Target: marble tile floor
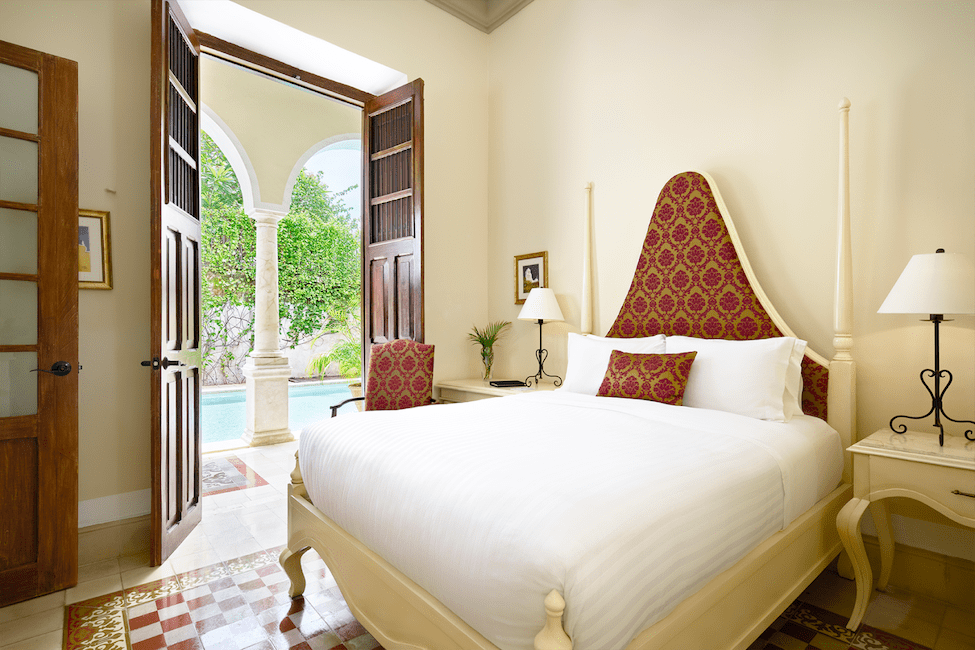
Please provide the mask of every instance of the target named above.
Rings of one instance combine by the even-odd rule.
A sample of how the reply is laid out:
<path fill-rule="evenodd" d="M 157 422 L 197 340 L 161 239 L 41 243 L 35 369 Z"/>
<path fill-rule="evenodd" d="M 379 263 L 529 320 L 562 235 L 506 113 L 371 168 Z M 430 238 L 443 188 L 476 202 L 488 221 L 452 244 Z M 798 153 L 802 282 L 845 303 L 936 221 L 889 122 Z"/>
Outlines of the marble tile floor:
<path fill-rule="evenodd" d="M 261 476 L 268 484 L 204 497 L 203 522 L 162 567 L 148 567 L 148 555 L 125 557 L 80 567 L 78 586 L 0 609 L 0 650 L 62 650 L 65 646 L 65 612 L 80 603 L 93 603 L 114 594 L 150 593 L 150 587 L 164 590 L 182 577 L 205 568 L 238 567 L 228 571 L 239 589 L 245 589 L 260 575 L 261 588 L 280 600 L 279 607 L 289 608 L 280 591 L 280 574 L 276 569 L 277 550 L 286 542 L 286 487 L 292 470 L 297 441 L 261 448 L 232 450 L 208 454 L 207 458 L 235 455 Z M 875 594 L 863 623 L 933 650 L 975 650 L 975 616 L 932 599 L 901 591 Z M 827 570 L 801 595 L 797 605 L 806 604 L 826 618 L 832 613 L 848 617 L 855 595 L 854 584 Z M 331 639 L 340 648 L 375 647 L 375 641 L 359 630 L 354 638 L 333 619 L 334 628 L 317 633 L 316 639 Z M 807 646 L 770 628 L 766 635 L 767 647 L 788 649 Z M 323 585 L 322 596 L 305 599 L 319 610 L 326 599 L 333 608 L 337 596 L 332 583 Z M 143 603 L 129 609 L 130 623 L 139 616 L 153 608 Z M 295 620 L 295 635 L 301 629 L 300 613 L 283 613 Z M 318 560 L 311 551 L 304 558 L 313 567 Z M 162 599 L 155 600 L 159 607 L 170 604 Z M 187 596 L 200 596 L 188 588 Z M 783 639 L 789 642 L 779 646 L 776 640 Z M 205 641 L 200 647 L 210 650 Z M 347 615 L 342 620 L 349 626 Z M 221 643 L 221 648 L 234 646 Z"/>

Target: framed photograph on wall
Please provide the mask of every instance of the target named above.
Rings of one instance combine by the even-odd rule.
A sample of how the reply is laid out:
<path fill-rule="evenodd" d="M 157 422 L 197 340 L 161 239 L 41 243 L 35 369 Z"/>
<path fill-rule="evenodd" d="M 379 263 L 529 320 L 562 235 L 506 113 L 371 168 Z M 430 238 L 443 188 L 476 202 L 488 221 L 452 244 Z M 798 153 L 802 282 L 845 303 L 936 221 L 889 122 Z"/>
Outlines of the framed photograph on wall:
<path fill-rule="evenodd" d="M 79 234 L 78 241 L 79 269 L 79 289 L 112 289 L 111 245 L 109 216 L 109 212 L 86 210 L 79 210 Z"/>
<path fill-rule="evenodd" d="M 547 251 L 515 256 L 515 304 L 523 304 L 532 288 L 545 288 L 549 286 L 548 273 Z"/>

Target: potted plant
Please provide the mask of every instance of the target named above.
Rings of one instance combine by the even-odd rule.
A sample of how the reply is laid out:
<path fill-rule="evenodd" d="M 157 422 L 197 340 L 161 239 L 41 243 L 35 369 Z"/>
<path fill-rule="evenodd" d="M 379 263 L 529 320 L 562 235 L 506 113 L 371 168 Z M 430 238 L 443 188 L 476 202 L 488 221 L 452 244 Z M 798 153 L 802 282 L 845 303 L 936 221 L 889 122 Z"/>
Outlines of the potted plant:
<path fill-rule="evenodd" d="M 495 321 L 497 322 L 491 323 L 482 330 L 475 325 L 467 336 L 472 343 L 478 343 L 481 347 L 481 356 L 483 367 L 483 378 L 485 382 L 491 379 L 494 356 L 493 347 L 498 341 L 506 330 L 511 324 L 509 321 Z"/>
<path fill-rule="evenodd" d="M 344 339 L 329 351 L 316 356 L 310 360 L 307 371 L 309 375 L 324 375 L 329 367 L 333 362 L 337 363 L 340 375 L 344 378 L 354 380 L 349 383 L 349 388 L 353 397 L 362 397 L 363 393 L 362 378 L 362 340 L 356 328 L 349 325 L 341 328 Z M 361 411 L 363 407 L 362 400 L 355 402 L 357 408 Z"/>

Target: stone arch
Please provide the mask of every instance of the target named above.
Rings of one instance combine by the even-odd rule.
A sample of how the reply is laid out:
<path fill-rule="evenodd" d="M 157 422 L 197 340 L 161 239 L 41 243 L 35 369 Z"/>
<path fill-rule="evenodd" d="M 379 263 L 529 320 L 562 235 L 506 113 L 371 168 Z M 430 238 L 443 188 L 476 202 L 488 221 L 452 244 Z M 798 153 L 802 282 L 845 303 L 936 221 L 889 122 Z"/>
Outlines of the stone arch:
<path fill-rule="evenodd" d="M 322 151 L 338 143 L 350 141 L 362 141 L 362 134 L 357 132 L 355 133 L 348 133 L 331 136 L 313 145 L 298 159 L 289 176 L 288 182 L 285 191 L 285 195 L 287 203 L 285 210 L 289 208 L 292 198 L 292 192 L 299 173 L 313 156 Z"/>
<path fill-rule="evenodd" d="M 237 178 L 241 190 L 244 212 L 249 215 L 253 214 L 256 207 L 268 207 L 261 202 L 259 184 L 255 170 L 245 149 L 230 127 L 208 106 L 202 104 L 201 123 L 202 129 L 215 141 L 228 160 Z"/>

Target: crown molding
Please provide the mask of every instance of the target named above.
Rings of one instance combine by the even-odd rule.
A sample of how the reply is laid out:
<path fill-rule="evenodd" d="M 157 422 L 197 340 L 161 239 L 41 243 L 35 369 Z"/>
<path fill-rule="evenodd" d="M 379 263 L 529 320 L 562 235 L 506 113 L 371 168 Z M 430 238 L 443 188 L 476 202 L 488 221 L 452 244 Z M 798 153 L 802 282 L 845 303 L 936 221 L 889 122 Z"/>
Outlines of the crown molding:
<path fill-rule="evenodd" d="M 489 34 L 531 2 L 533 0 L 426 0 L 426 1 L 460 19 L 483 32 Z"/>

